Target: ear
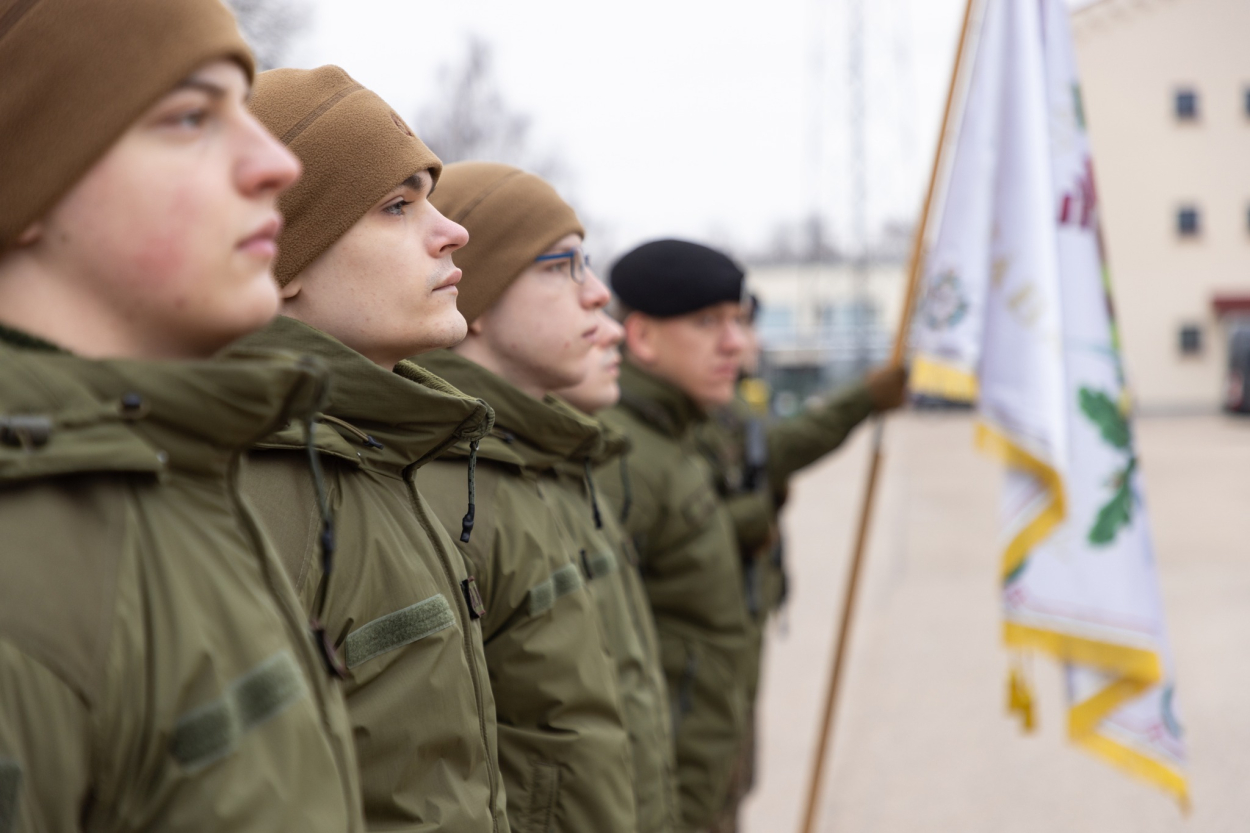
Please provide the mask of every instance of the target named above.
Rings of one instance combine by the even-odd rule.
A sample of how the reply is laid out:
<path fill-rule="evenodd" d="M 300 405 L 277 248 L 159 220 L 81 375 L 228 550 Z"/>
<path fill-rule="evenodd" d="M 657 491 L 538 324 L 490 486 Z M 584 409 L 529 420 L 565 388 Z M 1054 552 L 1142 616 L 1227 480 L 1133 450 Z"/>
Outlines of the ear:
<path fill-rule="evenodd" d="M 632 312 L 624 319 L 625 343 L 629 354 L 642 364 L 647 365 L 653 364 L 657 358 L 656 331 L 656 321 L 648 316 L 637 312 Z"/>
<path fill-rule="evenodd" d="M 23 247 L 33 245 L 43 238 L 44 228 L 42 221 L 35 221 L 25 228 L 15 240 L 15 247 Z"/>
<path fill-rule="evenodd" d="M 467 324 L 467 331 L 466 335 L 476 336 L 480 336 L 483 331 L 482 316 L 480 315 L 476 318 Z"/>
<path fill-rule="evenodd" d="M 280 287 L 280 296 L 283 302 L 287 302 L 293 300 L 300 292 L 302 288 L 302 283 L 303 273 L 299 274 L 286 284 Z"/>

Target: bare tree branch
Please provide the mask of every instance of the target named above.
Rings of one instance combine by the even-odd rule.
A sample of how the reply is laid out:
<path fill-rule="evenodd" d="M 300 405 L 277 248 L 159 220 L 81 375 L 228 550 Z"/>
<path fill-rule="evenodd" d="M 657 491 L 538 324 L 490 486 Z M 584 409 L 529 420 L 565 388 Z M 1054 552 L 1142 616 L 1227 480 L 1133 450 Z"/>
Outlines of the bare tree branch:
<path fill-rule="evenodd" d="M 287 52 L 295 38 L 308 28 L 310 11 L 306 0 L 225 0 L 236 15 L 241 31 L 251 47 L 260 71 L 284 65 Z"/>
<path fill-rule="evenodd" d="M 513 109 L 505 99 L 495 75 L 493 46 L 481 38 L 471 37 L 463 58 L 439 68 L 435 85 L 436 97 L 430 105 L 421 110 L 416 120 L 418 132 L 424 142 L 445 162 L 476 160 L 501 162 L 526 169 L 557 185 L 569 175 L 556 155 L 536 151 L 530 139 L 531 121 L 529 116 Z"/>

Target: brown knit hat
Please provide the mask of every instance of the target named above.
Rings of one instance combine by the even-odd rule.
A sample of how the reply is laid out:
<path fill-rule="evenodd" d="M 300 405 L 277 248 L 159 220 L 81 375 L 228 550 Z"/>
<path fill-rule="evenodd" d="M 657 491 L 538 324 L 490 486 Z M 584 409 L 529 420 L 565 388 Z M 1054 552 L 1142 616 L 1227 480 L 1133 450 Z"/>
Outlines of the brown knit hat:
<path fill-rule="evenodd" d="M 0 166 L 0 252 L 9 247 L 28 225 L 43 216 L 150 106 L 203 64 L 216 58 L 232 58 L 244 67 L 250 79 L 254 71 L 252 56 L 230 12 L 216 0 L 0 0 Z"/>
<path fill-rule="evenodd" d="M 508 165 L 484 162 L 459 162 L 446 166 L 438 190 L 429 199 L 440 212 L 469 231 L 470 241 L 453 255 L 454 262 L 464 271 L 459 287 L 458 308 L 468 322 L 472 322 L 491 306 L 511 283 L 552 245 L 570 233 L 584 235 L 584 230 L 574 211 L 547 182 L 534 175 Z"/>
<path fill-rule="evenodd" d="M 285 285 L 347 232 L 381 197 L 413 175 L 428 169 L 437 183 L 443 165 L 381 97 L 363 87 L 338 66 L 328 65 L 313 70 L 277 69 L 261 73 L 257 78 L 250 105 L 256 117 L 300 158 L 304 170 L 302 178 L 280 198 L 279 205 L 286 222 L 279 239 L 279 255 L 273 271 L 280 285 Z"/>

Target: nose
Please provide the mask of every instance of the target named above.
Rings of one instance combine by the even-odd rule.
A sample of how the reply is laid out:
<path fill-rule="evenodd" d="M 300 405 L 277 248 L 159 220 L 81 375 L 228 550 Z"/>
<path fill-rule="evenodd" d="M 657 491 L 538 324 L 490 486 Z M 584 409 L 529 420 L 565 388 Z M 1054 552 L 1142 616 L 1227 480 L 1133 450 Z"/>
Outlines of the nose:
<path fill-rule="evenodd" d="M 740 354 L 745 351 L 747 344 L 746 332 L 743 326 L 738 320 L 731 320 L 727 324 L 721 338 L 721 349 L 727 354 Z"/>
<path fill-rule="evenodd" d="M 601 309 L 607 305 L 610 300 L 610 292 L 590 267 L 586 267 L 586 278 L 581 288 L 580 299 L 584 309 Z"/>
<path fill-rule="evenodd" d="M 624 338 L 625 331 L 623 326 L 610 316 L 605 313 L 601 312 L 599 317 L 600 319 L 600 346 L 605 348 L 614 347 L 620 344 Z"/>
<path fill-rule="evenodd" d="M 435 234 L 431 237 L 436 247 L 435 256 L 446 256 L 466 245 L 469 240 L 469 233 L 463 226 L 447 218 L 431 206 L 430 207 L 437 215 L 437 221 L 435 225 Z"/>
<path fill-rule="evenodd" d="M 279 141 L 253 116 L 245 110 L 241 113 L 243 141 L 236 170 L 237 187 L 247 197 L 264 196 L 278 196 L 297 181 L 302 172 L 302 165 L 297 157 Z"/>

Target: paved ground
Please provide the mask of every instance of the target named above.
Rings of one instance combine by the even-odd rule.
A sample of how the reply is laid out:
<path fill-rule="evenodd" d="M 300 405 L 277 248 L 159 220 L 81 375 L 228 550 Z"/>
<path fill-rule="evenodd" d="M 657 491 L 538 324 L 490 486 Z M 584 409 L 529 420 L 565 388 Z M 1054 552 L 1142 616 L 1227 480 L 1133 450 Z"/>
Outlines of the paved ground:
<path fill-rule="evenodd" d="M 1041 707 L 1039 733 L 1025 738 L 1003 714 L 1005 655 L 1000 646 L 995 584 L 998 465 L 974 452 L 968 414 L 909 414 L 890 420 L 885 467 L 833 758 L 828 768 L 820 830 L 853 833 L 952 831 L 960 833 L 1132 833 L 1250 831 L 1250 423 L 1213 416 L 1138 420 L 1138 437 L 1179 677 L 1178 695 L 1190 745 L 1193 813 L 1185 820 L 1167 797 L 1065 744 L 1060 674 L 1040 657 L 1033 666 Z M 841 588 L 866 465 L 868 432 L 863 430 L 850 447 L 798 479 L 786 520 L 796 588 L 787 614 L 773 635 L 765 670 L 760 783 L 745 812 L 745 833 L 794 833 L 800 822 Z"/>

